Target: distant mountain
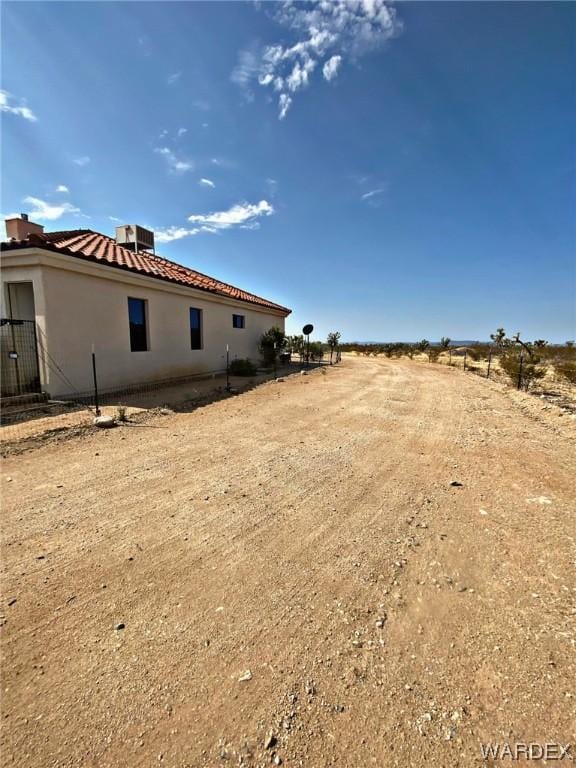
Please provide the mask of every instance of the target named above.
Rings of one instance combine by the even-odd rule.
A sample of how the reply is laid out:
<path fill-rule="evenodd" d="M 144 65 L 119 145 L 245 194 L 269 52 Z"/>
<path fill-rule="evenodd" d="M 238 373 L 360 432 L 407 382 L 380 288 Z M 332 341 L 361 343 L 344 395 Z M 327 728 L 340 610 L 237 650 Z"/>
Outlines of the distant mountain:
<path fill-rule="evenodd" d="M 372 345 L 382 345 L 392 343 L 415 344 L 421 339 L 416 340 L 418 341 L 361 341 L 341 342 L 347 344 L 353 344 L 365 346 Z M 451 347 L 470 346 L 477 344 L 486 344 L 491 342 L 486 341 L 470 340 L 451 340 L 450 345 Z M 437 346 L 441 343 L 438 341 L 430 341 L 431 346 Z"/>

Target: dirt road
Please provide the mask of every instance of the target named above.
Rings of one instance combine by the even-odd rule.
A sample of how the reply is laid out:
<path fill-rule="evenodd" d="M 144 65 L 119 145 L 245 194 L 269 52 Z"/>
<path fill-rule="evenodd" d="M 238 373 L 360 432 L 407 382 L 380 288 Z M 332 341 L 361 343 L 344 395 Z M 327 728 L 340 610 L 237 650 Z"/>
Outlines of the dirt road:
<path fill-rule="evenodd" d="M 349 359 L 340 367 L 271 384 L 198 410 L 47 446 L 5 460 L 3 479 L 3 647 L 2 750 L 4 765 L 33 767 L 208 766 L 226 765 L 343 766 L 479 766 L 481 742 L 576 742 L 576 546 L 574 420 L 538 400 L 441 366 L 397 361 Z"/>

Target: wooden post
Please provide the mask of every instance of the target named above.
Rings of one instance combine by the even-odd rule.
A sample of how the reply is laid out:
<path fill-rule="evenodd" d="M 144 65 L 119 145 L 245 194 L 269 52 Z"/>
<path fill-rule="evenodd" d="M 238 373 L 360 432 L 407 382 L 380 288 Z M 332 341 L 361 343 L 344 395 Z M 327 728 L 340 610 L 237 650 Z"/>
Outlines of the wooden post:
<path fill-rule="evenodd" d="M 97 382 L 97 373 L 96 364 L 95 347 L 93 343 L 92 348 L 92 366 L 94 389 L 94 394 L 95 410 L 96 416 L 100 416 L 101 414 L 99 407 L 98 387 Z"/>
<path fill-rule="evenodd" d="M 226 391 L 230 393 L 231 386 L 230 388 L 229 367 L 229 344 L 226 344 Z"/>

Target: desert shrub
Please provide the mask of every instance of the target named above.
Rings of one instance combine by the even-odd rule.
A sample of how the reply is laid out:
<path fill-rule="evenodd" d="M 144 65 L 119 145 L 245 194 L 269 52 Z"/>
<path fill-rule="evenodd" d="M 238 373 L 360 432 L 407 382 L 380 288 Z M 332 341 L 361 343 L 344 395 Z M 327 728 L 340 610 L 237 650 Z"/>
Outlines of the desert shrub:
<path fill-rule="evenodd" d="M 466 358 L 467 362 L 476 360 L 480 357 L 478 351 L 474 348 L 468 346 L 466 347 L 455 347 L 450 350 L 452 357 L 461 358 Z"/>
<path fill-rule="evenodd" d="M 565 380 L 572 384 L 576 384 L 576 361 L 562 360 L 554 363 L 554 368 L 555 372 L 560 378 Z"/>
<path fill-rule="evenodd" d="M 304 335 L 293 335 L 286 337 L 287 349 L 294 354 L 298 354 L 302 357 L 304 350 L 305 344 Z"/>
<path fill-rule="evenodd" d="M 325 351 L 322 342 L 310 342 L 309 349 L 310 359 L 314 361 L 320 361 L 323 359 Z"/>
<path fill-rule="evenodd" d="M 479 343 L 475 343 L 472 349 L 473 350 L 472 354 L 476 357 L 473 359 L 482 360 L 487 360 L 490 354 L 491 349 L 491 345 L 487 344 Z M 492 347 L 492 354 L 494 351 Z"/>
<path fill-rule="evenodd" d="M 237 376 L 253 376 L 257 373 L 257 369 L 253 362 L 248 359 L 236 358 L 231 361 L 229 367 L 229 374 Z"/>
<path fill-rule="evenodd" d="M 261 336 L 259 344 L 259 350 L 262 356 L 264 364 L 268 366 L 275 364 L 279 353 L 286 348 L 288 341 L 286 336 L 282 330 L 278 327 L 274 326 Z"/>
<path fill-rule="evenodd" d="M 499 358 L 500 366 L 509 378 L 513 384 L 518 385 L 519 376 L 521 376 L 520 386 L 527 391 L 539 380 L 543 378 L 545 374 L 545 369 L 540 364 L 539 358 L 535 356 L 531 357 L 527 355 L 523 357 L 520 371 L 520 356 L 517 352 L 510 349 L 504 352 Z"/>

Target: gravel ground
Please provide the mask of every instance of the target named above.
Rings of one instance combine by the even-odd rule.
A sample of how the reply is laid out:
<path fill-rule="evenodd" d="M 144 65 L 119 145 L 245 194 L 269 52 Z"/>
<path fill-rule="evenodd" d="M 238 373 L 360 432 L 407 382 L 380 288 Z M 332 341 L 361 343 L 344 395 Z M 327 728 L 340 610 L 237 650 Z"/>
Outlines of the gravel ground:
<path fill-rule="evenodd" d="M 246 393 L 191 412 L 159 416 L 141 424 L 85 434 L 6 458 L 3 471 L 2 754 L 4 765 L 33 767 L 206 766 L 229 765 L 453 767 L 481 765 L 481 742 L 576 742 L 576 559 L 574 418 L 540 400 L 449 368 L 406 361 L 347 358 L 341 366 L 263 385 Z"/>

